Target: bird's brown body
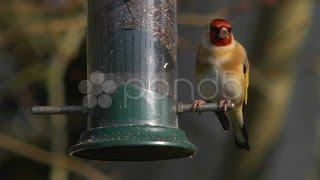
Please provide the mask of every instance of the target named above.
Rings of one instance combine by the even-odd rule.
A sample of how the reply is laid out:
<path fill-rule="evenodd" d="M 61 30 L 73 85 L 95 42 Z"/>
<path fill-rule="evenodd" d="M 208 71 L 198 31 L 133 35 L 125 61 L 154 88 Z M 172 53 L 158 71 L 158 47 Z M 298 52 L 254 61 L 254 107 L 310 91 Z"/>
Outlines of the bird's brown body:
<path fill-rule="evenodd" d="M 217 43 L 215 42 L 215 38 L 209 37 L 213 34 L 208 28 L 203 32 L 202 41 L 198 49 L 196 63 L 196 77 L 199 93 L 202 99 L 207 102 L 220 103 L 224 101 L 229 101 L 235 104 L 235 109 L 224 113 L 216 112 L 217 115 L 225 130 L 229 130 L 229 126 L 228 122 L 230 121 L 233 126 L 233 130 L 236 138 L 237 147 L 249 150 L 247 133 L 244 126 L 243 109 L 247 103 L 249 80 L 249 65 L 246 52 L 242 45 L 234 39 L 232 32 L 227 36 L 228 40 L 222 39 L 224 41 Z"/>
<path fill-rule="evenodd" d="M 248 76 L 249 68 L 245 74 L 244 71 L 244 65 L 248 67 L 248 62 L 246 57 L 246 53 L 244 49 L 240 43 L 235 42 L 234 48 L 230 48 L 223 53 L 217 52 L 212 48 L 210 49 L 205 47 L 201 44 L 199 45 L 197 58 L 196 65 L 196 78 L 198 86 L 203 80 L 210 79 L 214 80 L 218 87 L 211 87 L 214 88 L 219 88 L 217 89 L 212 89 L 200 88 L 200 92 L 203 96 L 205 100 L 216 102 L 229 98 L 235 103 L 236 107 L 240 107 L 247 98 Z M 213 93 L 217 93 L 217 95 L 213 97 Z"/>

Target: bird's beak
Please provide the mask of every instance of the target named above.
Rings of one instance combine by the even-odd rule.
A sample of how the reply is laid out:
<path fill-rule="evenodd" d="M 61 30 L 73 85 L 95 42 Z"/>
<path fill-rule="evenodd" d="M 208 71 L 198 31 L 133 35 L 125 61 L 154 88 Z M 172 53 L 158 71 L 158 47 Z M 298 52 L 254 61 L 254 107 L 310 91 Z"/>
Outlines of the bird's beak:
<path fill-rule="evenodd" d="M 224 39 L 228 39 L 230 35 L 227 29 L 228 28 L 223 27 L 220 31 L 219 34 L 219 38 Z"/>

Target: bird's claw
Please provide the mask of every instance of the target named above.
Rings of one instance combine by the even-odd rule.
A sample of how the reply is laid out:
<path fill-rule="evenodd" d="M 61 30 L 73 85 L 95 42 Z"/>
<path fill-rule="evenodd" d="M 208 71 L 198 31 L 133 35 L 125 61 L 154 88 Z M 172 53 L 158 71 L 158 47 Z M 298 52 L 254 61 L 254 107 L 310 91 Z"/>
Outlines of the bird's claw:
<path fill-rule="evenodd" d="M 199 109 L 202 105 L 206 103 L 205 101 L 201 100 L 194 100 L 192 104 L 191 109 L 192 110 L 198 111 L 199 115 L 201 113 Z"/>
<path fill-rule="evenodd" d="M 224 114 L 225 113 L 228 111 L 228 107 L 232 104 L 232 101 L 228 99 L 226 100 L 224 100 L 220 101 L 219 106 L 219 108 L 224 110 Z"/>

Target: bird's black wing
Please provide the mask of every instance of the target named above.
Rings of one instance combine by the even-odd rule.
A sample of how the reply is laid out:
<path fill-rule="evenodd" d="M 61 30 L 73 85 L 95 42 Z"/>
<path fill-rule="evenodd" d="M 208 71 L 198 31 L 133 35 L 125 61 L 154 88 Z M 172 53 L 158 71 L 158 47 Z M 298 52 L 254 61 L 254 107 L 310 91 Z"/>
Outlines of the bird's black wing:
<path fill-rule="evenodd" d="M 223 111 L 215 111 L 216 116 L 217 116 L 220 123 L 225 131 L 229 131 L 230 127 L 229 126 L 229 122 L 227 117 Z"/>

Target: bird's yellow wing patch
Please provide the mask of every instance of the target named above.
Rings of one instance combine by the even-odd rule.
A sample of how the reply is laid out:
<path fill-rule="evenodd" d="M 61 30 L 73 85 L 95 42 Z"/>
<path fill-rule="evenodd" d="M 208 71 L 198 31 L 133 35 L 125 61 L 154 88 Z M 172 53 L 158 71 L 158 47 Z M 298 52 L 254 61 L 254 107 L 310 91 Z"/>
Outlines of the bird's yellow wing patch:
<path fill-rule="evenodd" d="M 247 59 L 243 66 L 243 70 L 245 77 L 245 97 L 244 102 L 246 106 L 247 104 L 248 99 L 248 95 L 249 79 L 249 74 L 250 70 L 249 69 L 249 64 Z"/>

